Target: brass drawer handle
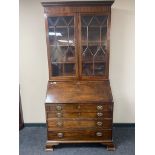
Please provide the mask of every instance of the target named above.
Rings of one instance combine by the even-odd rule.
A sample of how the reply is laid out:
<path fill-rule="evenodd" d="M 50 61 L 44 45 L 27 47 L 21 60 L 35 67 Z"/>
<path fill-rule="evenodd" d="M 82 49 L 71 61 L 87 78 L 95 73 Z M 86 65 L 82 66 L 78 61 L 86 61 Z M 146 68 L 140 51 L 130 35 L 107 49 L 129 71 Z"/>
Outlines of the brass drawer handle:
<path fill-rule="evenodd" d="M 81 115 L 80 111 L 78 114 L 78 117 L 82 116 Z"/>
<path fill-rule="evenodd" d="M 62 117 L 62 113 L 57 113 L 57 115 L 56 113 L 57 117 L 60 117 L 58 118 Z"/>
<path fill-rule="evenodd" d="M 98 105 L 97 108 L 97 110 L 103 110 L 103 106 L 102 105 Z"/>
<path fill-rule="evenodd" d="M 101 137 L 102 136 L 102 132 L 96 132 L 96 136 Z"/>
<path fill-rule="evenodd" d="M 81 108 L 79 104 L 77 107 L 77 109 L 80 109 Z"/>
<path fill-rule="evenodd" d="M 57 105 L 56 108 L 56 110 L 62 110 L 62 107 L 59 105 Z"/>
<path fill-rule="evenodd" d="M 63 125 L 63 122 L 57 122 L 57 126 L 60 127 L 64 126 Z"/>
<path fill-rule="evenodd" d="M 103 113 L 97 113 L 98 118 L 99 117 L 103 116 Z"/>
<path fill-rule="evenodd" d="M 102 126 L 104 124 L 101 122 L 97 122 L 97 124 L 96 122 L 97 126 Z"/>
<path fill-rule="evenodd" d="M 65 135 L 62 133 L 57 133 L 57 135 L 60 139 L 61 138 Z"/>

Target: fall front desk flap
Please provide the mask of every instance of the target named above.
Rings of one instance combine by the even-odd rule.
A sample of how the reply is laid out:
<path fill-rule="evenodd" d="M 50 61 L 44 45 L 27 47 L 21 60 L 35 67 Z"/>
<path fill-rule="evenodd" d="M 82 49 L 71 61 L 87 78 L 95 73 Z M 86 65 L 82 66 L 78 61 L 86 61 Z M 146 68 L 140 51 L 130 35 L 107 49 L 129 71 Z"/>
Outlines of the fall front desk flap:
<path fill-rule="evenodd" d="M 85 103 L 105 102 L 113 102 L 113 100 L 110 85 L 109 81 L 89 81 L 91 82 L 85 81 L 77 81 L 73 82 L 48 82 L 48 86 L 46 99 L 46 103 L 82 103 L 87 102 Z"/>

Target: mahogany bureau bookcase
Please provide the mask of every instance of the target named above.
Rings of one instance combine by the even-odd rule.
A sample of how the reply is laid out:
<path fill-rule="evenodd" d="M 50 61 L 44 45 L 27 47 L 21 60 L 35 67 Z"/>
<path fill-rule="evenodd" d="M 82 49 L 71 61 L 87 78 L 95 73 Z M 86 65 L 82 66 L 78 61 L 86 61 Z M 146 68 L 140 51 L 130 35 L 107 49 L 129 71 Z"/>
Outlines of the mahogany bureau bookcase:
<path fill-rule="evenodd" d="M 47 94 L 45 104 L 47 128 L 47 135 L 46 150 L 53 150 L 53 146 L 57 145 L 60 143 L 100 143 L 106 146 L 108 150 L 114 150 L 115 148 L 112 137 L 113 111 L 113 99 L 109 79 L 109 65 L 110 43 L 110 30 L 111 8 L 113 1 L 106 1 L 98 2 L 89 1 L 85 2 L 43 2 L 46 33 L 47 50 L 48 56 L 49 78 L 47 89 Z"/>

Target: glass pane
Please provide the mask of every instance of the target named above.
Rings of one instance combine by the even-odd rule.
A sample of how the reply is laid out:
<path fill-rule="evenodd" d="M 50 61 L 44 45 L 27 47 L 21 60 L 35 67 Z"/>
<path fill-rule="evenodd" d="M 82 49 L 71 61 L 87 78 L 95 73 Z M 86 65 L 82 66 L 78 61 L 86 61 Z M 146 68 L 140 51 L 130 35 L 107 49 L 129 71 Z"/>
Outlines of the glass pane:
<path fill-rule="evenodd" d="M 82 56 L 83 60 L 84 61 L 92 61 L 93 59 L 93 54 L 92 50 L 88 47 L 88 48 L 84 46 L 82 46 L 86 48 L 83 50 Z"/>
<path fill-rule="evenodd" d="M 54 46 L 50 49 L 52 49 L 51 56 L 51 62 L 65 62 L 66 61 L 66 57 L 67 47 L 63 46 Z"/>
<path fill-rule="evenodd" d="M 74 28 L 72 27 L 56 27 L 54 28 L 49 28 L 49 37 L 50 45 L 56 46 L 57 44 L 57 46 L 62 45 L 67 45 L 65 46 L 71 45 L 69 46 L 74 46 Z"/>
<path fill-rule="evenodd" d="M 49 28 L 51 26 L 55 26 L 58 18 L 56 17 L 50 17 L 48 18 L 48 22 Z"/>
<path fill-rule="evenodd" d="M 101 64 L 97 63 L 99 64 L 96 63 L 94 66 L 96 67 L 94 67 L 94 71 L 95 73 L 93 74 L 98 75 L 104 75 L 105 65 L 104 63 L 99 63 Z"/>
<path fill-rule="evenodd" d="M 100 38 L 100 29 L 96 27 L 89 27 L 88 32 L 88 44 L 89 42 L 91 46 L 91 42 L 93 44 L 94 43 L 95 44 L 96 42 L 96 45 L 99 44 Z"/>
<path fill-rule="evenodd" d="M 106 46 L 106 38 L 107 40 L 106 36 L 107 32 L 107 28 L 103 27 L 101 30 L 102 36 L 101 35 L 102 45 L 105 46 Z"/>
<path fill-rule="evenodd" d="M 81 20 L 82 42 L 82 65 L 82 75 L 91 76 L 100 75 L 104 75 L 105 71 L 105 59 L 107 44 L 107 16 L 92 16 L 89 15 L 85 16 L 81 16 Z"/>
<path fill-rule="evenodd" d="M 96 61 L 100 61 L 104 62 L 105 60 L 105 47 L 101 47 L 103 46 L 99 47 L 98 48 L 95 53 L 93 58 L 94 58 L 95 63 Z"/>
<path fill-rule="evenodd" d="M 48 21 L 49 37 L 49 41 L 51 52 L 51 60 L 52 76 L 75 76 L 76 71 L 75 70 L 75 50 L 74 31 L 74 16 L 59 16 L 55 17 L 48 17 Z"/>
<path fill-rule="evenodd" d="M 82 63 L 82 71 L 83 69 L 82 75 L 86 76 L 90 76 L 93 75 L 93 67 L 91 63 Z"/>
<path fill-rule="evenodd" d="M 52 75 L 55 76 L 59 76 L 63 75 L 63 65 L 58 63 L 52 63 Z"/>
<path fill-rule="evenodd" d="M 65 64 L 65 68 L 64 75 L 68 76 L 72 76 L 71 75 L 75 74 L 75 64 Z"/>
<path fill-rule="evenodd" d="M 71 47 L 67 47 L 66 54 L 66 62 L 75 62 L 75 48 L 70 46 Z"/>
<path fill-rule="evenodd" d="M 54 63 L 53 61 L 52 66 L 52 75 L 55 76 L 73 76 L 71 75 L 75 74 L 75 64 L 73 63 L 68 64 L 62 63 Z"/>
<path fill-rule="evenodd" d="M 64 62 L 64 63 L 71 62 L 75 62 L 75 47 L 69 46 L 70 47 L 66 46 L 57 46 L 59 47 L 54 46 L 52 47 L 51 62 L 61 62 L 59 63 Z"/>

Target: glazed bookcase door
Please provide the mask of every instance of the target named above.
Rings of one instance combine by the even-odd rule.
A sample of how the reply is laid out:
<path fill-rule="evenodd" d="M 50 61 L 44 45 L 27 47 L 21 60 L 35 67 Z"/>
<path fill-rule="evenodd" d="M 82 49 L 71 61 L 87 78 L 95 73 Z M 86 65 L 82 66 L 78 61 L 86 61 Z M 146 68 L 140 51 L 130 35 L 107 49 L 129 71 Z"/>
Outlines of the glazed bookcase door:
<path fill-rule="evenodd" d="M 75 36 L 75 16 L 73 15 L 66 15 L 62 16 L 58 15 L 60 16 L 51 16 L 47 17 L 47 33 L 48 49 L 49 65 L 49 69 L 50 79 L 63 79 L 71 78 L 69 79 L 76 78 L 77 74 L 77 60 L 76 55 Z"/>
<path fill-rule="evenodd" d="M 90 78 L 95 79 L 101 79 L 105 78 L 108 74 L 107 75 L 108 65 L 108 61 L 107 63 L 108 57 L 108 42 L 107 37 L 108 31 L 107 26 L 108 28 L 108 16 L 106 15 L 95 15 L 89 14 L 87 15 L 82 15 L 80 16 L 81 30 L 81 49 L 80 47 L 81 53 L 80 51 L 81 63 L 80 76 L 84 79 Z"/>

